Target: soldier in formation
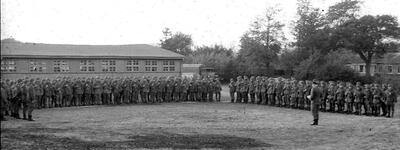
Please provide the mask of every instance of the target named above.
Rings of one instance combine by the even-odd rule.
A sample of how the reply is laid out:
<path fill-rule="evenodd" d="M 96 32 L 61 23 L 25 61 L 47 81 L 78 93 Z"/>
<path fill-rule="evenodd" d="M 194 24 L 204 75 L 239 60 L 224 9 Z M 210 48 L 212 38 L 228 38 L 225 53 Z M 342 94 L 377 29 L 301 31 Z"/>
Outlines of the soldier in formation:
<path fill-rule="evenodd" d="M 99 77 L 58 77 L 54 79 L 26 78 L 15 80 L 1 80 L 1 119 L 6 120 L 4 116 L 10 116 L 19 119 L 22 111 L 22 118 L 26 120 L 33 121 L 32 114 L 34 108 L 38 109 L 58 107 L 84 106 L 91 105 L 115 105 L 126 104 L 149 103 L 174 102 L 191 101 L 204 102 L 221 101 L 221 84 L 218 78 L 208 77 L 187 79 L 189 78 L 173 77 L 116 77 L 118 78 L 106 77 L 101 78 Z"/>
<path fill-rule="evenodd" d="M 281 107 L 309 110 L 317 104 L 318 104 L 318 110 L 323 111 L 348 114 L 375 116 L 380 116 L 393 117 L 394 107 L 397 100 L 397 95 L 391 84 L 366 84 L 362 85 L 359 81 L 354 84 L 350 82 L 332 81 L 327 82 L 323 81 L 298 81 L 294 79 L 272 78 L 258 76 L 256 77 L 238 76 L 235 81 L 234 79 L 230 79 L 229 87 L 230 99 L 232 103 L 248 103 L 248 97 L 250 97 L 251 103 Z M 311 95 L 312 89 L 315 82 L 317 82 L 319 91 L 320 98 L 314 104 L 307 96 Z"/>

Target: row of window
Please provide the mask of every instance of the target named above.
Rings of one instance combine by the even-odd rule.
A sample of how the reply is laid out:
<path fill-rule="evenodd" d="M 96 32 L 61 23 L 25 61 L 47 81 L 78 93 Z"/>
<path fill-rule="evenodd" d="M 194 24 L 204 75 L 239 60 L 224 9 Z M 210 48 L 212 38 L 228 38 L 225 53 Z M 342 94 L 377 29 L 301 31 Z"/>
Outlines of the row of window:
<path fill-rule="evenodd" d="M 31 60 L 29 63 L 29 72 L 43 72 L 47 69 L 45 61 L 39 61 Z M 55 60 L 57 61 L 53 61 L 53 72 L 70 72 L 70 67 L 67 61 Z M 101 60 L 101 72 L 116 72 L 116 60 Z M 95 62 L 92 60 L 81 60 L 80 65 L 80 72 L 92 72 L 96 71 L 95 68 Z M 15 61 L 11 60 L 1 61 L 1 72 L 16 72 L 16 65 Z M 127 60 L 126 63 L 126 71 L 131 72 L 139 72 L 139 60 Z M 145 71 L 150 72 L 155 72 L 159 71 L 157 65 L 157 60 L 145 60 Z M 167 72 L 171 72 L 175 71 L 175 62 L 167 60 L 163 62 L 163 66 L 162 71 Z"/>
<path fill-rule="evenodd" d="M 397 73 L 400 73 L 400 66 L 399 66 L 396 68 L 395 68 L 391 65 L 387 65 L 385 66 L 386 68 L 385 73 L 396 73 L 396 69 L 397 69 Z M 374 70 L 372 70 L 376 73 L 378 73 L 383 72 L 383 67 L 382 65 L 378 66 L 376 65 L 372 65 L 374 66 Z M 365 65 L 359 65 L 358 67 L 358 71 L 363 73 L 364 71 L 365 73 Z M 356 69 L 355 67 L 354 65 L 354 69 Z"/>

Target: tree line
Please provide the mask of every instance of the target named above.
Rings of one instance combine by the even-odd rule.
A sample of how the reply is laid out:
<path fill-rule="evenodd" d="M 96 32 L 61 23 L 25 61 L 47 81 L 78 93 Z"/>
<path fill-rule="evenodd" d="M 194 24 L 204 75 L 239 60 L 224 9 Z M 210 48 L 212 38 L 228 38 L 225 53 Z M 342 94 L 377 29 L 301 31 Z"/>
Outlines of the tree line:
<path fill-rule="evenodd" d="M 295 20 L 293 20 L 293 27 L 291 31 L 295 37 L 295 42 L 287 42 L 282 30 L 285 24 L 278 20 L 278 14 L 282 11 L 273 7 L 268 8 L 262 16 L 257 18 L 251 23 L 249 29 L 241 36 L 239 49 L 236 54 L 233 49 L 218 45 L 193 47 L 193 41 L 190 35 L 180 32 L 173 33 L 167 28 L 163 31 L 164 37 L 160 41 L 161 47 L 181 54 L 186 56 L 185 63 L 200 63 L 210 67 L 216 68 L 217 74 L 226 80 L 238 75 L 261 75 L 294 77 L 301 80 L 308 79 L 337 80 L 356 80 L 360 78 L 349 68 L 344 65 L 355 58 L 359 58 L 365 62 L 366 76 L 370 77 L 370 67 L 373 58 L 382 56 L 388 52 L 398 51 L 400 36 L 400 30 L 397 18 L 390 15 L 360 15 L 362 1 L 356 0 L 345 0 L 330 6 L 328 10 L 323 10 L 312 6 L 309 0 L 297 0 L 297 15 Z"/>

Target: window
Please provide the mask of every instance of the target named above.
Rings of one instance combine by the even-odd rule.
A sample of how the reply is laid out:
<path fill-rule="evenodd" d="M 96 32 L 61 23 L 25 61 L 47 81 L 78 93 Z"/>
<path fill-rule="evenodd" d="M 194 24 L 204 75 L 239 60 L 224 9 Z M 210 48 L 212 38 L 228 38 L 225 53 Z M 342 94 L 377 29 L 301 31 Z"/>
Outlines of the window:
<path fill-rule="evenodd" d="M 151 71 L 151 67 L 145 67 L 145 71 Z"/>
<path fill-rule="evenodd" d="M 393 71 L 393 66 L 389 65 L 388 67 L 387 65 L 387 69 L 389 73 L 392 73 Z"/>
<path fill-rule="evenodd" d="M 1 62 L 1 71 L 4 72 L 16 72 L 16 64 L 14 60 L 4 60 L 2 61 Z"/>
<path fill-rule="evenodd" d="M 359 72 L 364 72 L 364 66 L 363 65 L 359 65 Z"/>
<path fill-rule="evenodd" d="M 152 67 L 151 71 L 155 72 L 156 70 L 157 72 L 157 67 Z"/>
<path fill-rule="evenodd" d="M 145 63 L 145 65 L 151 65 L 151 61 L 150 60 L 146 60 Z"/>
<path fill-rule="evenodd" d="M 43 61 L 31 60 L 29 64 L 29 71 L 32 72 L 44 72 L 46 69 L 46 62 Z"/>
<path fill-rule="evenodd" d="M 95 65 L 94 61 L 92 60 L 81 60 L 80 67 L 80 71 L 82 71 L 87 72 L 87 71 L 91 72 L 95 71 L 94 65 Z"/>
<path fill-rule="evenodd" d="M 377 72 L 377 68 L 378 69 L 376 64 L 375 66 L 374 64 L 374 72 Z"/>
<path fill-rule="evenodd" d="M 127 63 L 127 65 L 139 65 L 139 61 L 137 60 L 128 60 Z"/>
<path fill-rule="evenodd" d="M 169 61 L 164 60 L 163 63 L 163 65 L 169 65 Z"/>
<path fill-rule="evenodd" d="M 163 71 L 169 71 L 169 67 L 163 67 Z"/>
<path fill-rule="evenodd" d="M 156 66 L 157 65 L 157 61 L 155 60 L 153 60 L 152 63 L 153 66 Z"/>
<path fill-rule="evenodd" d="M 139 71 L 139 67 L 131 66 L 127 66 L 127 71 L 131 72 L 135 72 Z"/>
<path fill-rule="evenodd" d="M 53 68 L 54 72 L 69 72 L 70 70 L 69 64 L 65 61 L 64 61 L 56 60 L 58 61 L 54 61 L 54 65 Z"/>
<path fill-rule="evenodd" d="M 103 60 L 101 64 L 102 64 L 102 71 L 105 72 L 114 72 L 116 71 L 116 67 L 115 64 L 116 66 L 116 61 L 114 60 Z"/>
<path fill-rule="evenodd" d="M 138 60 L 128 60 L 127 62 L 126 71 L 132 72 L 136 72 L 139 71 L 139 65 L 138 67 L 139 63 Z"/>
<path fill-rule="evenodd" d="M 164 72 L 168 72 L 175 71 L 175 62 L 172 60 L 164 60 L 163 63 L 163 70 Z"/>
<path fill-rule="evenodd" d="M 398 66 L 397 67 L 397 73 L 399 73 L 400 75 L 400 65 Z"/>

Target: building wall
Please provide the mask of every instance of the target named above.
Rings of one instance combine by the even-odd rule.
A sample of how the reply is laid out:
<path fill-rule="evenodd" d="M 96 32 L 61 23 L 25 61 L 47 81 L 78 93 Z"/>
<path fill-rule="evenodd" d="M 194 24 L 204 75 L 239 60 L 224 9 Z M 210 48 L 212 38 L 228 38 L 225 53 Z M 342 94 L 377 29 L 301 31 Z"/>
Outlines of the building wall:
<path fill-rule="evenodd" d="M 127 63 L 129 59 L 106 59 L 108 58 L 100 59 L 74 59 L 62 58 L 58 59 L 56 58 L 40 59 L 18 58 L 9 59 L 3 57 L 1 61 L 2 61 L 2 65 L 1 78 L 22 78 L 27 76 L 30 77 L 39 77 L 54 78 L 60 76 L 77 76 L 81 77 L 96 76 L 102 77 L 103 76 L 121 77 L 128 76 L 181 76 L 182 60 L 180 59 L 134 59 L 138 61 L 138 65 L 133 66 L 140 69 L 136 71 L 127 71 Z M 81 60 L 90 60 L 94 62 L 95 71 L 81 71 Z M 115 71 L 109 72 L 103 71 L 102 64 L 102 60 L 115 60 L 115 65 L 111 65 L 108 67 L 115 67 Z M 69 68 L 69 70 L 65 72 L 56 72 L 55 67 L 56 61 L 64 61 L 66 65 L 62 66 L 65 68 Z M 145 68 L 147 67 L 155 67 L 158 69 L 155 71 L 146 71 Z M 154 60 L 158 63 L 155 65 L 146 65 L 146 60 L 150 62 Z M 9 66 L 17 67 L 15 71 L 10 71 Z M 169 61 L 168 65 L 164 65 L 164 61 Z M 174 67 L 174 71 L 169 71 L 170 67 Z M 164 71 L 164 67 L 168 67 L 168 71 Z M 36 65 L 32 62 L 38 62 L 40 65 Z M 37 71 L 32 71 L 32 68 L 36 68 Z M 41 71 L 39 71 L 39 67 L 43 67 Z M 169 65 L 172 60 L 173 65 Z"/>
<path fill-rule="evenodd" d="M 373 63 L 375 64 L 371 64 L 370 72 L 373 77 L 376 74 L 388 75 L 395 76 L 400 76 L 400 64 L 379 64 Z M 351 68 L 357 72 L 362 75 L 365 75 L 366 72 L 365 63 L 359 63 L 357 64 L 348 64 L 347 66 Z M 390 69 L 391 67 L 391 71 Z"/>

